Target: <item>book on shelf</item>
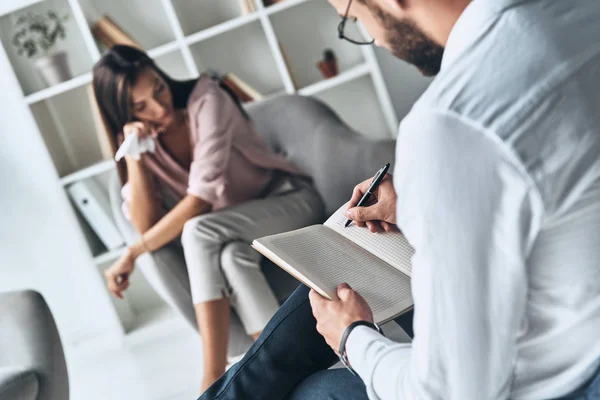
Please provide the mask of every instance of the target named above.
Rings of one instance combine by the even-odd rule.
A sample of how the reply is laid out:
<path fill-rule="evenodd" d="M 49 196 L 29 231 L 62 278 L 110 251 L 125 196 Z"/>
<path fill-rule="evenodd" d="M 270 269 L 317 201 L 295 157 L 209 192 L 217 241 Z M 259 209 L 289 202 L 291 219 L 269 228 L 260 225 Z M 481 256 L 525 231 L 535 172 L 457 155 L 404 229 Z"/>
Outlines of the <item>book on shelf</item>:
<path fill-rule="evenodd" d="M 109 251 L 121 247 L 126 243 L 119 231 L 112 217 L 110 202 L 108 194 L 105 188 L 93 178 L 90 178 L 73 183 L 67 187 L 67 191 L 76 207 L 92 229 Z"/>
<path fill-rule="evenodd" d="M 412 309 L 413 303 L 411 291 L 411 260 L 414 250 L 399 231 L 374 234 L 354 224 L 344 228 L 346 204 L 338 210 L 322 225 L 316 225 L 289 232 L 265 237 L 254 240 L 252 246 L 258 251 L 297 279 L 329 299 L 337 299 L 336 288 L 341 283 L 346 282 L 364 298 L 371 308 L 376 323 L 384 323 Z"/>
<path fill-rule="evenodd" d="M 105 160 L 114 159 L 114 150 L 111 144 L 103 117 L 97 104 L 92 83 L 88 84 L 86 88 L 94 122 L 94 131 L 100 147 L 102 158 Z"/>
<path fill-rule="evenodd" d="M 260 100 L 264 97 L 261 94 L 236 75 L 232 73 L 225 73 L 221 78 L 224 84 L 231 88 L 239 98 L 242 103 L 245 103 Z"/>
<path fill-rule="evenodd" d="M 93 35 L 107 48 L 111 47 L 118 44 L 127 45 L 141 49 L 142 49 L 141 45 L 128 34 L 107 15 L 103 15 L 98 21 L 93 24 L 91 30 Z"/>
<path fill-rule="evenodd" d="M 256 11 L 256 5 L 255 0 L 239 0 L 243 16 L 248 14 L 253 13 Z"/>

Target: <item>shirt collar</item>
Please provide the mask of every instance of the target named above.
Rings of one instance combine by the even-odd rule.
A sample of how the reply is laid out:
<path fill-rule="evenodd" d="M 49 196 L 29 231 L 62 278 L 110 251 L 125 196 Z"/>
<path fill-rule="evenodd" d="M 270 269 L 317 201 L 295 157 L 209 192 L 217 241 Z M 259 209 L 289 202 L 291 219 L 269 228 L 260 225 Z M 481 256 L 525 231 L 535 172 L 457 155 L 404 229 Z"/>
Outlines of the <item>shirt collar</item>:
<path fill-rule="evenodd" d="M 446 68 L 462 55 L 468 46 L 478 39 L 482 28 L 488 24 L 490 20 L 497 18 L 502 12 L 519 4 L 528 2 L 534 0 L 473 0 L 465 9 L 458 19 L 451 31 L 445 47 L 444 54 L 441 66 L 442 70 Z"/>

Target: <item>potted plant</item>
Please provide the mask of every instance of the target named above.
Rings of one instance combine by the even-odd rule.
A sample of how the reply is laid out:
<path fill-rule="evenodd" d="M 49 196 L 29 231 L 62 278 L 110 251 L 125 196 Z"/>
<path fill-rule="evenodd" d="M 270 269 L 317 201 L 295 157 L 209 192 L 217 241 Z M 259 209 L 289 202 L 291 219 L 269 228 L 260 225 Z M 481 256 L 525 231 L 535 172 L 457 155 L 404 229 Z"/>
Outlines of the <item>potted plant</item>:
<path fill-rule="evenodd" d="M 13 44 L 16 48 L 19 55 L 23 55 L 30 59 L 35 59 L 35 64 L 46 84 L 51 86 L 72 78 L 67 59 L 67 55 L 64 51 L 56 52 L 56 45 L 59 40 L 64 40 L 66 35 L 64 22 L 67 20 L 67 15 L 60 17 L 53 11 L 49 10 L 40 14 L 27 13 L 21 16 L 17 19 L 15 26 L 16 31 L 13 37 Z"/>
<path fill-rule="evenodd" d="M 326 49 L 323 54 L 323 59 L 318 62 L 317 66 L 322 74 L 327 79 L 338 75 L 339 73 L 338 65 L 336 56 L 333 50 L 329 49 Z"/>

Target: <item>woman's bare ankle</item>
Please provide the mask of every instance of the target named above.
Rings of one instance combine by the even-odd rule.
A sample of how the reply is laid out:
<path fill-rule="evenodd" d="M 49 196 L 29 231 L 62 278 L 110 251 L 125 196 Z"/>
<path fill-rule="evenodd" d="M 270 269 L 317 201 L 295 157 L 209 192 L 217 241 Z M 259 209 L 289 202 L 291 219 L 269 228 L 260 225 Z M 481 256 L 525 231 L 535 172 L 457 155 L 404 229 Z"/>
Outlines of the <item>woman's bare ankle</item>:
<path fill-rule="evenodd" d="M 201 393 L 202 393 L 210 387 L 224 372 L 224 371 L 220 373 L 218 372 L 210 371 L 206 371 L 204 374 L 202 383 L 201 388 Z"/>

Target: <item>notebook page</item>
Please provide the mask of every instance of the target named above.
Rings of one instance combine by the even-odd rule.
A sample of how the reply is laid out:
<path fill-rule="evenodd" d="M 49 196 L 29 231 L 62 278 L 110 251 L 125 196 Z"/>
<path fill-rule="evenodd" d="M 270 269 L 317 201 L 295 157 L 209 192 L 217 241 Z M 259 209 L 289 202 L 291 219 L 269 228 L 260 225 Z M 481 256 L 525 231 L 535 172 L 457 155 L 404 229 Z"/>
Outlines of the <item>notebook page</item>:
<path fill-rule="evenodd" d="M 347 228 L 344 227 L 347 219 L 344 215 L 347 205 L 345 204 L 334 213 L 324 224 L 367 250 L 386 262 L 409 276 L 411 275 L 411 258 L 414 253 L 414 249 L 410 245 L 404 236 L 399 232 L 392 232 L 372 233 L 365 227 L 358 227 L 354 222 Z"/>
<path fill-rule="evenodd" d="M 275 254 L 286 264 L 308 279 L 308 284 L 313 283 L 332 298 L 336 299 L 336 287 L 344 281 L 364 297 L 379 322 L 390 318 L 408 309 L 412 304 L 410 279 L 356 244 L 330 229 L 320 225 L 310 227 L 282 234 L 262 238 L 255 241 Z"/>

